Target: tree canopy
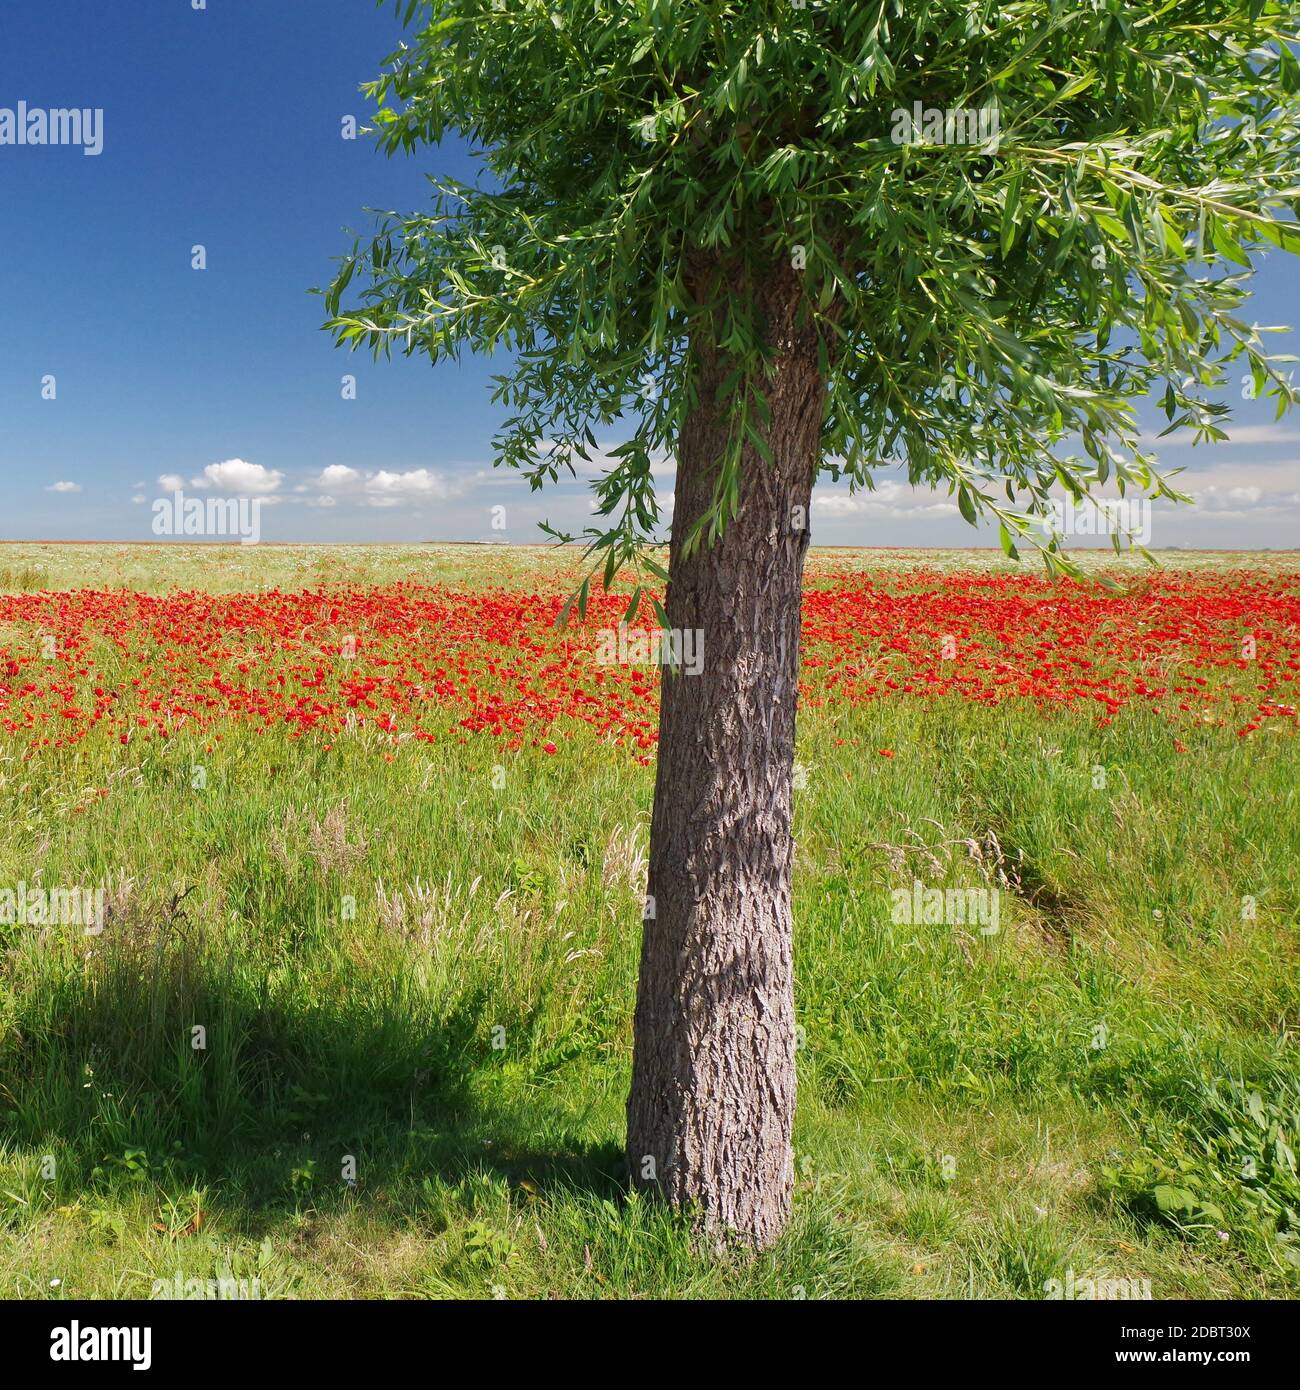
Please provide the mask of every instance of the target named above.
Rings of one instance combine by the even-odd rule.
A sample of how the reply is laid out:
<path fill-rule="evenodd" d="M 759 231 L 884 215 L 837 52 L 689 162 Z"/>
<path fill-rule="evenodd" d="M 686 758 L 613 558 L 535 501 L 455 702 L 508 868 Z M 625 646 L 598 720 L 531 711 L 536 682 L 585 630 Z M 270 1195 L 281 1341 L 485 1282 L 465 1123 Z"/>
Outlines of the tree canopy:
<path fill-rule="evenodd" d="M 1267 353 L 1264 329 L 1239 317 L 1254 261 L 1268 247 L 1300 250 L 1300 67 L 1294 6 L 1277 0 L 398 0 L 412 35 L 368 86 L 382 148 L 408 152 L 455 131 L 480 152 L 485 176 L 473 185 L 435 176 L 428 209 L 383 215 L 346 257 L 326 296 L 330 328 L 342 344 L 446 358 L 468 349 L 509 355 L 494 395 L 509 410 L 494 452 L 538 487 L 600 456 L 603 441 L 622 431 L 596 482 L 597 520 L 585 537 L 609 573 L 626 561 L 658 568 L 643 546 L 659 524 L 651 465 L 671 453 L 693 398 L 692 339 L 704 330 L 732 364 L 726 390 L 732 442 L 696 540 L 723 527 L 735 506 L 742 456 L 762 456 L 769 350 L 751 291 L 780 264 L 797 268 L 820 336 L 826 405 L 820 466 L 833 477 L 870 488 L 875 470 L 902 465 L 913 483 L 948 485 L 967 521 L 993 516 L 1009 554 L 1024 539 L 1043 548 L 1052 568 L 1068 566 L 1057 537 L 1039 532 L 1053 486 L 1078 500 L 1104 484 L 1176 496 L 1143 440 L 1133 402 L 1154 396 L 1173 428 L 1221 439 L 1239 374 L 1283 410 L 1296 399 L 1282 358 Z"/>

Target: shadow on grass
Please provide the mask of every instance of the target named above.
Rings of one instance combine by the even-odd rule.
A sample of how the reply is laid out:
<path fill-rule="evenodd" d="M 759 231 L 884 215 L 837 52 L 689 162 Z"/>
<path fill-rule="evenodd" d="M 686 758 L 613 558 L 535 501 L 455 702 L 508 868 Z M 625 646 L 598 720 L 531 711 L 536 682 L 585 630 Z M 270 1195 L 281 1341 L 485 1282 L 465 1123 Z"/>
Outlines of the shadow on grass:
<path fill-rule="evenodd" d="M 97 963 L 51 973 L 15 992 L 19 1013 L 0 1045 L 0 1136 L 9 1147 L 57 1157 L 57 1201 L 147 1182 L 170 1194 L 193 1188 L 220 1192 L 223 1207 L 241 1209 L 251 1230 L 296 1209 L 369 1201 L 406 1206 L 403 1196 L 489 1174 L 538 1196 L 562 1190 L 615 1200 L 623 1191 L 623 1157 L 617 1143 L 593 1141 L 554 1091 L 528 1085 L 527 1059 L 493 1047 L 488 990 L 467 993 L 440 1012 L 406 980 L 359 983 L 354 976 L 289 980 L 235 961 L 116 943 Z M 514 1028 L 527 1048 L 527 1027 Z"/>

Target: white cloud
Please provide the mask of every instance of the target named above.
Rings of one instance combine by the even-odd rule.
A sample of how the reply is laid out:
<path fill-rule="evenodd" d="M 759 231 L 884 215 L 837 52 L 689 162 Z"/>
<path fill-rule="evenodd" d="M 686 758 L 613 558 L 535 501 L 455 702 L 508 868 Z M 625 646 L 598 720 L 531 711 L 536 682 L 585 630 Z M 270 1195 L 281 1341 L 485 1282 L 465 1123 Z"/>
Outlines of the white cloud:
<path fill-rule="evenodd" d="M 442 475 L 421 468 L 400 473 L 381 470 L 367 477 L 364 488 L 371 506 L 397 506 L 412 499 L 423 498 L 445 500 L 458 494 L 459 488 Z"/>
<path fill-rule="evenodd" d="M 1152 503 L 1160 534 L 1167 535 L 1199 520 L 1221 530 L 1220 522 L 1287 522 L 1294 516 L 1300 524 L 1300 463 L 1285 459 L 1255 462 L 1225 461 L 1203 467 L 1189 468 L 1168 478 L 1172 486 L 1194 497 L 1192 507 L 1162 500 Z M 868 519 L 912 524 L 958 517 L 958 509 L 942 492 L 913 487 L 904 480 L 880 479 L 874 491 L 818 490 L 813 496 L 813 513 L 829 523 Z M 917 543 L 910 535 L 907 544 Z"/>
<path fill-rule="evenodd" d="M 157 481 L 164 492 L 175 492 L 183 490 L 185 484 L 183 479 L 177 474 L 163 474 L 158 477 Z"/>
<path fill-rule="evenodd" d="M 1261 489 L 1257 487 L 1234 487 L 1227 490 L 1227 498 L 1234 503 L 1257 503 L 1263 495 Z"/>
<path fill-rule="evenodd" d="M 1197 510 L 1223 519 L 1230 511 L 1234 519 L 1276 517 L 1300 510 L 1300 463 L 1286 460 L 1256 463 L 1220 463 L 1203 469 L 1189 470 L 1170 479 L 1172 485 L 1194 497 Z M 1189 513 L 1191 508 L 1171 508 L 1172 513 Z"/>
<path fill-rule="evenodd" d="M 953 502 L 929 500 L 937 495 L 929 490 L 918 489 L 906 484 L 885 480 L 878 483 L 873 491 L 850 492 L 846 491 L 824 492 L 813 496 L 813 511 L 831 517 L 863 516 L 897 520 L 915 520 L 958 515 L 958 507 Z"/>
<path fill-rule="evenodd" d="M 325 467 L 312 481 L 317 488 L 328 490 L 329 499 L 320 499 L 320 505 L 337 505 L 339 495 L 348 500 L 379 508 L 393 508 L 424 500 L 443 501 L 462 496 L 471 481 L 423 468 L 400 471 L 385 469 L 363 472 L 346 465 L 336 464 Z"/>
<path fill-rule="evenodd" d="M 80 493 L 82 490 L 81 485 L 75 482 L 60 480 L 48 486 L 45 490 L 53 493 L 70 494 Z"/>
<path fill-rule="evenodd" d="M 203 477 L 191 479 L 191 485 L 198 488 L 214 487 L 219 490 L 233 493 L 265 495 L 277 491 L 284 479 L 284 474 L 278 470 L 268 470 L 263 465 L 250 463 L 240 459 L 233 459 L 209 465 L 204 469 Z"/>
<path fill-rule="evenodd" d="M 323 487 L 345 486 L 359 481 L 362 475 L 356 470 L 348 466 L 335 464 L 324 468 L 316 480 L 318 486 Z"/>
<path fill-rule="evenodd" d="M 1229 441 L 1207 441 L 1199 445 L 1194 445 L 1195 435 L 1193 430 L 1185 429 L 1163 437 L 1158 433 L 1143 433 L 1140 437 L 1142 444 L 1166 447 L 1193 448 L 1197 451 L 1221 450 L 1234 446 L 1256 447 L 1263 445 L 1290 444 L 1300 442 L 1300 431 L 1279 423 L 1258 425 L 1234 425 L 1230 423 L 1221 427 L 1229 436 Z"/>

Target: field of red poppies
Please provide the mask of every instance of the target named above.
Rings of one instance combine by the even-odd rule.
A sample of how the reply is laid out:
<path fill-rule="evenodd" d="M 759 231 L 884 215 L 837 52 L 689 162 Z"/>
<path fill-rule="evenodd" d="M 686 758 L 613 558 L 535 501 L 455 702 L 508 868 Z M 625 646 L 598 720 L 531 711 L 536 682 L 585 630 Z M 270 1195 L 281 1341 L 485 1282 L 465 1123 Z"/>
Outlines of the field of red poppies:
<path fill-rule="evenodd" d="M 585 623 L 555 624 L 582 571 L 571 554 L 530 547 L 26 545 L 0 546 L 0 902 L 81 890 L 103 903 L 98 931 L 0 912 L 0 1283 L 24 1297 L 141 1297 L 191 1278 L 256 1280 L 262 1297 L 1039 1297 L 1068 1277 L 1144 1280 L 1155 1297 L 1295 1297 L 1300 1291 L 1300 916 L 1299 565 L 1293 555 L 1165 555 L 1161 568 L 1093 557 L 1080 584 L 977 552 L 814 551 L 808 569 L 795 792 L 795 961 L 800 1050 L 795 1222 L 778 1250 L 753 1265 L 701 1260 L 684 1226 L 629 1192 L 620 1167 L 661 673 L 649 660 L 644 608 L 610 658 L 627 593 L 594 596 Z M 897 899 L 935 888 L 998 900 L 997 932 L 896 918 Z"/>
<path fill-rule="evenodd" d="M 596 635 L 626 621 L 624 597 L 594 596 L 586 620 L 557 629 L 564 591 L 472 589 L 406 583 L 225 594 L 186 591 L 157 594 L 97 589 L 0 595 L 0 727 L 33 748 L 70 746 L 95 735 L 129 742 L 171 736 L 183 728 L 218 739 L 235 723 L 266 734 L 329 739 L 350 728 L 369 726 L 399 743 L 490 735 L 515 750 L 527 742 L 551 748 L 580 724 L 647 761 L 655 742 L 658 672 L 652 665 L 601 664 L 595 657 Z M 1088 709 L 1102 726 L 1132 703 L 1160 710 L 1174 731 L 1209 725 L 1246 738 L 1265 726 L 1295 729 L 1300 661 L 1300 573 L 1264 576 L 1244 570 L 1128 577 L 1115 590 L 1026 574 L 955 573 L 900 566 L 896 571 L 815 579 L 805 601 L 802 693 L 805 709 L 951 697 L 989 706 L 1014 701 Z M 627 622 L 637 631 L 654 626 L 649 604 Z"/>

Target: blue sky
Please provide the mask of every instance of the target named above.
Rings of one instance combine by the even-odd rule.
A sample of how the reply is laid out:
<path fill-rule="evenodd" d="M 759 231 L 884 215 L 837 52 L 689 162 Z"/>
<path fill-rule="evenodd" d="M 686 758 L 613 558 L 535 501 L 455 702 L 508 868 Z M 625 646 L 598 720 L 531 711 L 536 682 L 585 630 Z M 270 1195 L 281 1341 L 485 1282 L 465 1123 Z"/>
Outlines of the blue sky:
<path fill-rule="evenodd" d="M 152 539 L 150 502 L 176 483 L 211 494 L 254 489 L 268 500 L 261 529 L 266 540 L 539 539 L 539 519 L 581 528 L 588 509 L 585 485 L 572 482 L 538 496 L 510 472 L 491 470 L 490 439 L 498 417 L 489 397 L 490 361 L 381 363 L 333 349 L 310 286 L 323 284 L 366 207 L 411 209 L 423 205 L 428 172 L 473 176 L 467 152 L 455 143 L 405 159 L 386 160 L 366 138 L 342 139 L 343 117 L 370 115 L 357 86 L 374 74 L 400 34 L 392 10 L 361 0 L 211 0 L 198 12 L 188 0 L 5 0 L 0 23 L 0 108 L 103 108 L 103 149 L 0 146 L 0 470 L 3 538 Z M 1151 543 L 1222 548 L 1288 547 L 1300 544 L 1300 416 L 1273 425 L 1268 405 L 1242 402 L 1232 443 L 1209 449 L 1161 442 L 1161 463 L 1189 469 L 1181 484 L 1200 498 L 1197 509 L 1156 510 Z M 973 535 L 944 494 L 919 493 L 886 478 L 880 493 L 849 498 L 841 486 L 821 485 L 814 502 L 814 542 L 873 545 L 970 545 Z M 1251 315 L 1269 323 L 1300 322 L 1300 261 L 1278 254 L 1263 266 Z M 1300 352 L 1300 334 L 1272 340 L 1277 351 Z M 356 400 L 342 399 L 343 374 L 356 375 Z M 205 247 L 207 269 L 192 269 L 192 246 Z M 491 529 L 492 507 L 505 507 L 505 531 Z M 53 376 L 55 399 L 42 399 L 43 380 Z"/>

